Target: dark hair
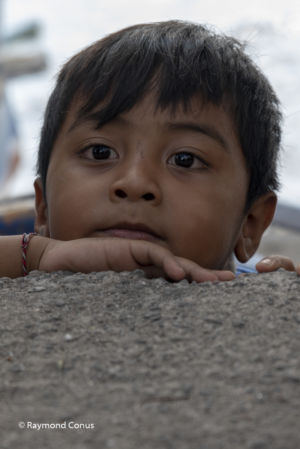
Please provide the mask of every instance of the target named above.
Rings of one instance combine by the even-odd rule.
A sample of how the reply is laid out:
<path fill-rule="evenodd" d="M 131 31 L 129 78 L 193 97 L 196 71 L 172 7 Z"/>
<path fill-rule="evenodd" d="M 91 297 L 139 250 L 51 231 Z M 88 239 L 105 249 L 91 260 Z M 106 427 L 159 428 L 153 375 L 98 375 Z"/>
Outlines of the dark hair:
<path fill-rule="evenodd" d="M 175 108 L 180 103 L 187 107 L 191 98 L 196 95 L 201 96 L 202 101 L 220 105 L 228 102 L 250 175 L 250 182 L 247 201 L 248 206 L 257 198 L 263 194 L 278 188 L 277 164 L 281 135 L 281 116 L 278 99 L 268 81 L 258 68 L 244 52 L 244 46 L 234 38 L 218 34 L 204 26 L 188 22 L 170 21 L 164 22 L 135 25 L 112 34 L 96 42 L 73 57 L 63 66 L 46 108 L 39 149 L 37 169 L 45 190 L 47 171 L 52 149 L 70 106 L 75 97 L 86 100 L 78 114 L 78 121 L 87 116 L 96 119 L 99 127 L 119 114 L 132 108 L 150 88 L 155 88 L 157 95 L 157 106 L 161 108 L 171 107 Z M 105 99 L 105 105 L 100 111 L 94 112 L 97 105 Z"/>

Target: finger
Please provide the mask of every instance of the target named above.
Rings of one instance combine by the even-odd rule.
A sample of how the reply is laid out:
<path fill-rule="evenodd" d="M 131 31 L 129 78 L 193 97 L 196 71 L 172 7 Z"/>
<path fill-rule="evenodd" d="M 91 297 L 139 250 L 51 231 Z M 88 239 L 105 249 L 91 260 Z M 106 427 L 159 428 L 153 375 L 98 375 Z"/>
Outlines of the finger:
<path fill-rule="evenodd" d="M 177 281 L 184 279 L 186 274 L 184 270 L 177 261 L 175 256 L 168 250 L 157 245 L 141 242 L 137 243 L 136 241 L 130 243 L 130 250 L 132 257 L 135 261 L 148 275 L 156 277 L 157 273 L 160 275 L 165 274 L 165 276 L 172 280 Z"/>
<path fill-rule="evenodd" d="M 209 282 L 224 281 L 229 281 L 235 279 L 236 276 L 233 272 L 225 270 L 210 270 L 201 268 L 197 270 L 193 270 L 192 275 L 192 280 L 194 280 L 197 282 L 204 282 L 211 281 Z"/>
<path fill-rule="evenodd" d="M 294 265 L 291 259 L 287 257 L 278 255 L 273 255 L 265 258 L 256 264 L 256 268 L 258 272 L 270 272 L 278 270 L 280 268 L 282 268 L 289 271 L 294 271 L 295 269 Z"/>
<path fill-rule="evenodd" d="M 200 266 L 196 263 L 187 259 L 182 258 L 178 258 L 179 263 L 183 268 L 186 273 L 186 276 L 189 281 L 203 282 L 226 281 L 234 279 L 235 275 L 231 271 L 223 270 L 212 270 L 204 268 Z"/>
<path fill-rule="evenodd" d="M 218 270 L 220 271 L 215 271 L 216 275 L 217 274 L 219 282 L 220 281 L 228 281 L 232 280 L 236 278 L 236 276 L 232 271 L 226 270 Z"/>
<path fill-rule="evenodd" d="M 194 281 L 199 283 L 204 282 L 212 282 L 220 280 L 231 280 L 236 276 L 231 272 L 222 272 L 224 271 L 217 272 L 210 270 L 205 269 L 199 266 L 186 268 L 183 271 L 184 275 L 179 277 L 174 276 L 174 272 L 170 270 L 169 261 L 166 260 L 165 269 L 159 268 L 153 265 L 153 266 L 142 267 L 143 270 L 148 278 L 152 278 L 163 277 L 170 281 L 179 281 L 185 279 L 192 283 Z M 187 261 L 187 264 L 194 264 L 190 261 Z M 166 273 L 170 273 L 169 275 Z"/>
<path fill-rule="evenodd" d="M 137 245 L 136 242 L 132 242 L 130 250 L 135 261 L 145 272 L 149 277 L 160 275 L 162 275 L 170 280 L 177 281 L 185 279 L 191 282 L 193 281 L 200 282 L 220 280 L 219 277 L 228 281 L 228 275 L 219 274 L 222 272 L 216 272 L 201 267 L 196 263 L 187 259 L 175 256 L 171 252 L 165 248 L 160 247 L 156 245 L 152 245 L 148 243 L 140 242 Z M 230 274 L 229 278 L 232 279 L 234 275 Z"/>

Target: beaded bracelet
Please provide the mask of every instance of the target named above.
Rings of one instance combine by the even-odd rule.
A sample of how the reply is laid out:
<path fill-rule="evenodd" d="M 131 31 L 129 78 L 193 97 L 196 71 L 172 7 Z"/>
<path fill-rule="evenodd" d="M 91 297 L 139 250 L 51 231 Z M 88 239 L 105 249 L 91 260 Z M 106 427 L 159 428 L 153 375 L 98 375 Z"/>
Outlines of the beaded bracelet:
<path fill-rule="evenodd" d="M 23 276 L 27 276 L 28 275 L 27 262 L 27 251 L 29 244 L 30 241 L 33 236 L 38 235 L 35 233 L 28 233 L 30 234 L 24 233 L 22 237 L 22 242 L 21 246 L 22 252 L 22 260 Z"/>

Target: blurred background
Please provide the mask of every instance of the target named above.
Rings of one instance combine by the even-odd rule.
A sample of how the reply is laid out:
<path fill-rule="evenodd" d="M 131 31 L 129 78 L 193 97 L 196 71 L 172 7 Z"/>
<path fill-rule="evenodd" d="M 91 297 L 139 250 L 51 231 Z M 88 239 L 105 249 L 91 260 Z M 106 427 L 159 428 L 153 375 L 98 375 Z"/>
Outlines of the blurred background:
<path fill-rule="evenodd" d="M 268 77 L 282 102 L 284 117 L 283 155 L 281 162 L 281 182 L 280 203 L 292 206 L 294 211 L 300 209 L 300 56 L 300 0 L 271 1 L 267 0 L 228 0 L 224 2 L 217 0 L 204 1 L 200 0 L 45 0 L 0 0 L 0 19 L 1 41 L 0 51 L 1 69 L 0 73 L 2 98 L 5 98 L 5 116 L 9 118 L 11 139 L 9 151 L 13 154 L 9 170 L 14 172 L 8 180 L 0 174 L 0 198 L 31 194 L 33 190 L 32 185 L 35 174 L 35 162 L 43 113 L 47 99 L 54 85 L 55 75 L 63 63 L 73 54 L 94 41 L 115 30 L 135 23 L 175 19 L 189 20 L 212 25 L 219 31 L 230 34 L 248 42 L 248 52 Z M 24 66 L 26 58 L 32 61 Z M 295 215 L 294 222 L 298 220 L 300 215 Z M 18 59 L 23 61 L 23 66 Z"/>

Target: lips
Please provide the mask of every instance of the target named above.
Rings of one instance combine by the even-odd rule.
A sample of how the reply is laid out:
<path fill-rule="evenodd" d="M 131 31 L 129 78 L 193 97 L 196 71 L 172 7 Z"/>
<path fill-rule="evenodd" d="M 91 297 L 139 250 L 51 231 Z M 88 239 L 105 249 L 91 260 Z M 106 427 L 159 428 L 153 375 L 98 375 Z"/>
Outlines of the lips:
<path fill-rule="evenodd" d="M 102 235 L 113 237 L 126 238 L 136 240 L 140 240 L 155 241 L 160 240 L 163 238 L 155 232 L 151 228 L 146 225 L 139 223 L 127 223 L 119 223 L 111 227 L 105 229 L 101 231 Z"/>

